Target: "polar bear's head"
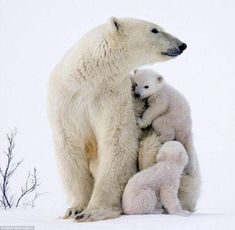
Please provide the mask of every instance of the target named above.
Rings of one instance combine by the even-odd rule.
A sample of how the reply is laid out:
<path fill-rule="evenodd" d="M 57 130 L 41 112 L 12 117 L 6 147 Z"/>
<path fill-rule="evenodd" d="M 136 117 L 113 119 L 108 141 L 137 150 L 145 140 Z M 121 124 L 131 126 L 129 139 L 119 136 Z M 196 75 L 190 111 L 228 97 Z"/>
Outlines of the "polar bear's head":
<path fill-rule="evenodd" d="M 131 75 L 131 78 L 134 90 L 135 94 L 134 92 L 135 97 L 143 99 L 148 97 L 153 94 L 161 90 L 165 84 L 164 80 L 162 76 L 156 72 L 150 69 L 137 69 L 139 70 L 134 70 L 133 75 Z"/>
<path fill-rule="evenodd" d="M 181 54 L 186 48 L 186 44 L 165 31 L 159 26 L 150 22 L 136 19 L 126 18 L 116 19 L 118 18 L 111 18 L 108 22 L 91 30 L 82 37 L 75 49 L 77 54 L 79 54 L 79 60 L 76 59 L 75 62 L 83 63 L 80 68 L 88 70 L 88 65 L 95 69 L 92 73 L 101 75 L 116 76 L 116 75 L 125 77 L 131 71 L 141 66 L 171 59 Z M 70 56 L 74 59 L 74 54 Z"/>
<path fill-rule="evenodd" d="M 123 19 L 111 18 L 108 23 L 108 33 L 114 46 L 119 47 L 120 51 L 125 50 L 129 56 L 130 60 L 132 60 L 137 67 L 145 64 L 149 64 L 161 61 L 165 61 L 178 56 L 186 49 L 187 45 L 172 35 L 168 33 L 162 28 L 159 26 L 150 22 L 145 21 L 136 19 L 124 18 Z"/>
<path fill-rule="evenodd" d="M 162 161 L 172 161 L 181 165 L 184 167 L 188 162 L 188 157 L 187 153 L 185 149 L 181 143 L 177 141 L 169 141 L 165 143 L 164 143 L 160 149 L 157 155 L 157 159 L 156 157 L 157 162 Z"/>

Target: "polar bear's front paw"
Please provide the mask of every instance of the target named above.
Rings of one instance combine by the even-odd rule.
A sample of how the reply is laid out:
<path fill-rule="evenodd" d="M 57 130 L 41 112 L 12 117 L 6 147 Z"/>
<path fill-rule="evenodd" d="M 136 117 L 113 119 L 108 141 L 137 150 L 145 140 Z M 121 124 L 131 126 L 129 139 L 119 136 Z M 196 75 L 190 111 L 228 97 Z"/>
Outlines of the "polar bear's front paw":
<path fill-rule="evenodd" d="M 142 128 L 146 128 L 147 126 L 140 117 L 138 117 L 136 123 L 137 121 L 137 125 Z"/>
<path fill-rule="evenodd" d="M 61 218 L 64 219 L 73 218 L 84 210 L 80 209 L 82 208 L 76 207 L 71 207 L 73 208 L 68 208 L 65 213 L 63 217 Z"/>
<path fill-rule="evenodd" d="M 89 210 L 85 210 L 79 214 L 75 216 L 75 221 L 80 222 L 92 222 L 102 220 L 110 219 L 119 217 L 121 215 L 121 211 L 115 211 L 108 209 L 107 210 L 103 209 L 93 209 Z"/>

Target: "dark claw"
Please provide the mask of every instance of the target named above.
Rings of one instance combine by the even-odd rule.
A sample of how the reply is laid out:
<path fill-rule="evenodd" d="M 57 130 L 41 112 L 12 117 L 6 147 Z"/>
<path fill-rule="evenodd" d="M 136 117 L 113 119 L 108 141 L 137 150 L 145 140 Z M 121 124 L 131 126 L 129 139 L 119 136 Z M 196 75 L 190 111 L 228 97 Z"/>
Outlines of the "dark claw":
<path fill-rule="evenodd" d="M 70 209 L 69 214 L 70 217 L 72 215 L 72 211 Z"/>
<path fill-rule="evenodd" d="M 169 214 L 169 213 L 165 207 L 163 205 L 162 207 L 163 211 L 164 209 L 163 214 Z"/>
<path fill-rule="evenodd" d="M 79 212 L 77 209 L 74 214 L 76 215 L 80 213 Z"/>
<path fill-rule="evenodd" d="M 84 214 L 78 214 L 75 218 L 75 220 L 77 220 L 82 218 L 86 215 Z"/>

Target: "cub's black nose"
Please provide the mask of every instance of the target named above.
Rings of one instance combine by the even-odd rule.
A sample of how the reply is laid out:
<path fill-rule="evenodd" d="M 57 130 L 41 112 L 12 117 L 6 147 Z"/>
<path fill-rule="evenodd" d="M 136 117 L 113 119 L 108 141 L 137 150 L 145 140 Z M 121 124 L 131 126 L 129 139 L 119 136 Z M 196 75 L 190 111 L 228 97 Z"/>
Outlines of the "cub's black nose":
<path fill-rule="evenodd" d="M 184 43 L 182 43 L 179 47 L 179 49 L 182 53 L 187 47 L 188 46 Z"/>
<path fill-rule="evenodd" d="M 135 97 L 138 98 L 140 97 L 140 94 L 135 93 Z"/>

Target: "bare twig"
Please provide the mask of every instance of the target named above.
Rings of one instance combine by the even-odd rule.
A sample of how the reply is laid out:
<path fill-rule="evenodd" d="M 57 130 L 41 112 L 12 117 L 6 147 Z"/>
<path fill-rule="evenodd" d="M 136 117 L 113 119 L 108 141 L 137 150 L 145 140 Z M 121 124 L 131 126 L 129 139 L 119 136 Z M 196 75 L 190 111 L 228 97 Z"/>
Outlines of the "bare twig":
<path fill-rule="evenodd" d="M 0 166 L 0 178 L 2 181 L 0 180 L 0 207 L 4 208 L 5 209 L 14 207 L 18 207 L 20 204 L 22 199 L 26 197 L 29 193 L 35 192 L 35 195 L 32 201 L 33 206 L 36 199 L 37 199 L 40 193 L 37 193 L 36 188 L 40 185 L 38 181 L 37 172 L 37 171 L 34 167 L 34 169 L 33 173 L 29 172 L 24 186 L 21 187 L 21 193 L 19 197 L 17 199 L 15 194 L 10 196 L 9 191 L 9 182 L 11 177 L 16 171 L 23 161 L 23 160 L 19 161 L 15 164 L 13 160 L 14 158 L 13 151 L 15 147 L 15 143 L 16 129 L 9 134 L 7 134 L 8 145 L 7 150 L 8 151 L 4 151 L 7 160 L 6 161 L 6 165 L 4 170 Z"/>
<path fill-rule="evenodd" d="M 47 193 L 40 193 L 36 191 L 38 190 L 35 190 L 34 196 L 30 201 L 23 203 L 23 205 L 32 207 L 33 209 L 35 207 L 35 203 L 38 198 L 43 195 Z"/>
<path fill-rule="evenodd" d="M 13 168 L 13 170 L 11 169 L 11 165 L 13 158 L 13 150 L 15 147 L 15 143 L 14 139 L 16 135 L 16 129 L 9 134 L 7 134 L 8 145 L 7 152 L 4 152 L 7 158 L 7 162 L 6 165 L 5 170 L 0 169 L 0 173 L 2 177 L 1 189 L 2 195 L 1 202 L 4 208 L 10 208 L 12 207 L 12 203 L 9 199 L 8 193 L 9 187 L 8 189 L 9 182 L 9 178 L 14 172 L 20 164 L 22 161 Z"/>
<path fill-rule="evenodd" d="M 38 183 L 37 172 L 35 168 L 34 167 L 34 171 L 32 175 L 29 173 L 24 187 L 21 188 L 21 194 L 16 203 L 16 206 L 14 207 L 18 207 L 20 202 L 22 198 L 36 189 L 40 184 Z"/>

